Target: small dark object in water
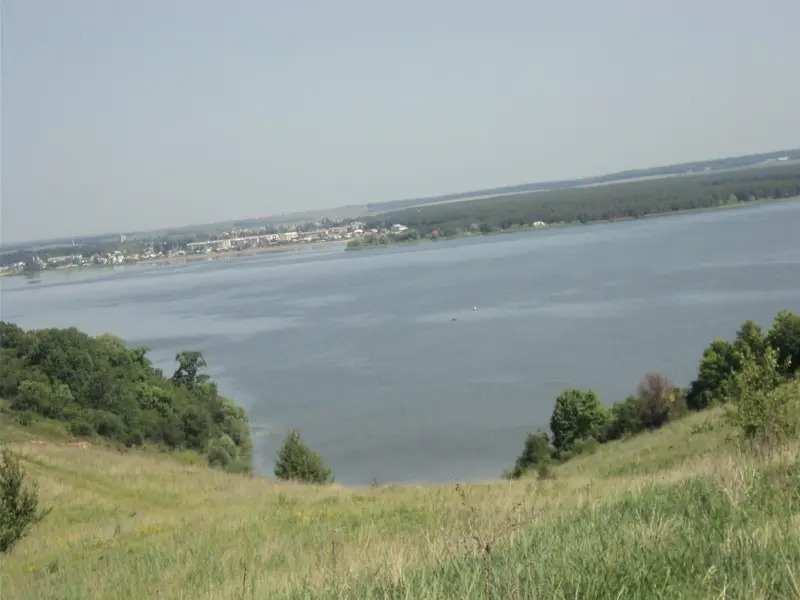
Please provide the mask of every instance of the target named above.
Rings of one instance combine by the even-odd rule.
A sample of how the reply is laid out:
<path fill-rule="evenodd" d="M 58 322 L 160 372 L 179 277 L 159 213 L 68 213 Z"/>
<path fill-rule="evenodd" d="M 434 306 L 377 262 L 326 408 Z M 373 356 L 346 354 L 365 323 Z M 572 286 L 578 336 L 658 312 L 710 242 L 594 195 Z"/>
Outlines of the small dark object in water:
<path fill-rule="evenodd" d="M 454 321 L 458 320 L 454 317 L 450 319 L 452 320 L 450 321 Z"/>

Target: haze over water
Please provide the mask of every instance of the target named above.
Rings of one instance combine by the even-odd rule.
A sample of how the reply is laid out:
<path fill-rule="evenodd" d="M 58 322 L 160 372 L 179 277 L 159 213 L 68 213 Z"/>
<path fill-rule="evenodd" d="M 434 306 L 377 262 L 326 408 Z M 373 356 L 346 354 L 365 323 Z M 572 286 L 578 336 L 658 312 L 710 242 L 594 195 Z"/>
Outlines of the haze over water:
<path fill-rule="evenodd" d="M 780 309 L 800 311 L 800 201 L 725 211 L 354 252 L 336 246 L 320 252 L 289 253 L 180 265 L 45 274 L 40 285 L 27 285 L 24 278 L 2 279 L 0 317 L 26 328 L 74 326 L 91 334 L 114 333 L 134 345 L 149 345 L 152 359 L 170 374 L 175 353 L 188 348 L 203 351 L 222 392 L 247 408 L 253 424 L 265 426 L 269 432 L 254 434 L 256 468 L 269 475 L 276 450 L 286 429 L 298 427 L 307 443 L 321 452 L 342 484 L 369 484 L 374 476 L 381 482 L 477 480 L 498 478 L 520 452 L 526 432 L 547 425 L 555 397 L 565 387 L 592 387 L 607 404 L 625 398 L 647 371 L 661 371 L 682 386 L 692 381 L 702 349 L 715 337 L 732 337 L 741 322 L 752 317 L 766 329 Z"/>

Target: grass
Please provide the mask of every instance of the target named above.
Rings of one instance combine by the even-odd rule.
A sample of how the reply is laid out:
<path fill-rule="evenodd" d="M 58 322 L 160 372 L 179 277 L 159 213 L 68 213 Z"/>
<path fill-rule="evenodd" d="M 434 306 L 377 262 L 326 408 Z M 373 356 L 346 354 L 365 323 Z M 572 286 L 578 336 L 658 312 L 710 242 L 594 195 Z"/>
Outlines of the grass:
<path fill-rule="evenodd" d="M 554 469 L 555 479 L 449 486 L 385 486 L 368 489 L 304 486 L 233 475 L 146 452 L 121 452 L 108 447 L 68 445 L 51 425 L 27 430 L 5 422 L 0 428 L 3 438 L 24 454 L 23 465 L 39 485 L 42 501 L 55 510 L 2 560 L 0 598 L 31 599 L 115 599 L 427 598 L 800 598 L 800 465 L 793 447 L 759 457 L 740 453 L 718 411 L 708 411 L 671 424 L 660 431 L 601 446 L 594 455 L 579 457 Z"/>

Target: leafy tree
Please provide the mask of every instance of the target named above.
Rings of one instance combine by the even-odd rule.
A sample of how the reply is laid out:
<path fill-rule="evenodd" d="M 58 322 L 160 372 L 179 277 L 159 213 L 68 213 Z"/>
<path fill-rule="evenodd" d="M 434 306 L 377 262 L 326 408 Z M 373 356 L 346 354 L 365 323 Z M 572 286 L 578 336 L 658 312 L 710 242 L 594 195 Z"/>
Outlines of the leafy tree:
<path fill-rule="evenodd" d="M 687 406 L 693 410 L 700 410 L 709 406 L 715 402 L 724 400 L 730 380 L 736 368 L 736 362 L 737 358 L 733 344 L 725 340 L 718 339 L 711 342 L 704 352 L 699 365 L 698 376 L 692 383 L 687 398 Z"/>
<path fill-rule="evenodd" d="M 213 466 L 219 466 L 226 469 L 237 457 L 238 451 L 236 445 L 229 436 L 225 435 L 210 442 L 207 454 L 209 464 Z"/>
<path fill-rule="evenodd" d="M 39 522 L 49 513 L 51 509 L 39 510 L 38 492 L 35 486 L 24 486 L 26 473 L 20 466 L 20 456 L 5 446 L 0 452 L 0 552 L 5 553 L 11 550 L 14 544 L 24 537 L 30 528 Z"/>
<path fill-rule="evenodd" d="M 576 440 L 587 438 L 594 435 L 601 430 L 607 419 L 607 409 L 602 405 L 595 391 L 583 391 L 579 389 L 567 389 L 557 397 L 550 423 L 550 428 L 553 434 L 553 444 L 557 452 L 562 452 L 570 450 Z"/>
<path fill-rule="evenodd" d="M 12 409 L 22 411 L 33 411 L 43 415 L 49 414 L 51 408 L 50 403 L 51 389 L 49 384 L 45 382 L 27 380 L 20 383 L 17 397 L 12 401 L 11 405 Z"/>
<path fill-rule="evenodd" d="M 514 468 L 508 476 L 510 478 L 517 479 L 532 468 L 536 468 L 543 464 L 551 462 L 551 456 L 550 441 L 548 435 L 545 431 L 539 430 L 535 432 L 528 434 L 525 441 L 523 451 L 516 461 Z"/>
<path fill-rule="evenodd" d="M 760 326 L 755 322 L 751 320 L 747 320 L 742 324 L 737 332 L 733 346 L 734 351 L 738 353 L 746 351 L 758 360 L 763 358 L 767 342 Z"/>
<path fill-rule="evenodd" d="M 745 437 L 752 442 L 773 443 L 795 438 L 800 429 L 800 379 L 786 385 L 784 374 L 787 367 L 781 364 L 777 350 L 768 346 L 764 352 L 763 362 L 759 362 L 753 353 L 744 350 L 740 357 L 741 367 L 733 377 L 730 389 L 733 408 L 729 416 Z"/>
<path fill-rule="evenodd" d="M 651 373 L 646 375 L 644 379 L 638 386 L 636 403 L 638 411 L 638 423 L 644 429 L 658 429 L 669 420 L 671 413 L 675 412 L 680 390 L 661 374 Z"/>
<path fill-rule="evenodd" d="M 173 376 L 173 381 L 177 384 L 182 385 L 190 389 L 199 383 L 202 383 L 208 380 L 208 376 L 199 374 L 201 370 L 208 366 L 202 354 L 197 351 L 185 351 L 177 354 L 175 359 L 178 363 L 178 367 Z"/>
<path fill-rule="evenodd" d="M 623 401 L 614 403 L 610 411 L 609 417 L 598 438 L 600 442 L 605 442 L 619 439 L 626 435 L 638 433 L 643 429 L 640 418 L 639 398 L 635 395 L 631 395 Z"/>
<path fill-rule="evenodd" d="M 288 434 L 279 452 L 274 471 L 276 477 L 280 479 L 322 484 L 331 483 L 333 479 L 331 470 L 325 466 L 323 459 L 316 451 L 312 451 L 301 439 L 298 430 L 292 430 Z"/>
<path fill-rule="evenodd" d="M 794 373 L 800 371 L 800 315 L 789 311 L 782 311 L 775 318 L 773 324 L 766 337 L 767 343 L 777 351 L 779 360 L 786 369 L 786 373 Z"/>

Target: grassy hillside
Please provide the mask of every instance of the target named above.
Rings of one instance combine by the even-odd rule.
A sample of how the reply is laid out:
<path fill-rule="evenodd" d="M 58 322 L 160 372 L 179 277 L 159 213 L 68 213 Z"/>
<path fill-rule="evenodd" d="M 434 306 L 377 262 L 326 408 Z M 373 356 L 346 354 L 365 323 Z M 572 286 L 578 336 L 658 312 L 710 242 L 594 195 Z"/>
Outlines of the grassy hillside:
<path fill-rule="evenodd" d="M 759 458 L 738 451 L 717 409 L 694 414 L 652 433 L 600 446 L 595 455 L 581 456 L 554 468 L 555 478 L 483 484 L 350 489 L 293 485 L 236 475 L 137 450 L 124 452 L 63 438 L 59 425 L 41 422 L 28 429 L 6 422 L 0 425 L 2 438 L 24 454 L 23 465 L 39 485 L 42 501 L 55 510 L 2 561 L 2 598 L 32 599 L 251 598 L 789 598 L 800 598 L 800 467 L 795 446 Z"/>

